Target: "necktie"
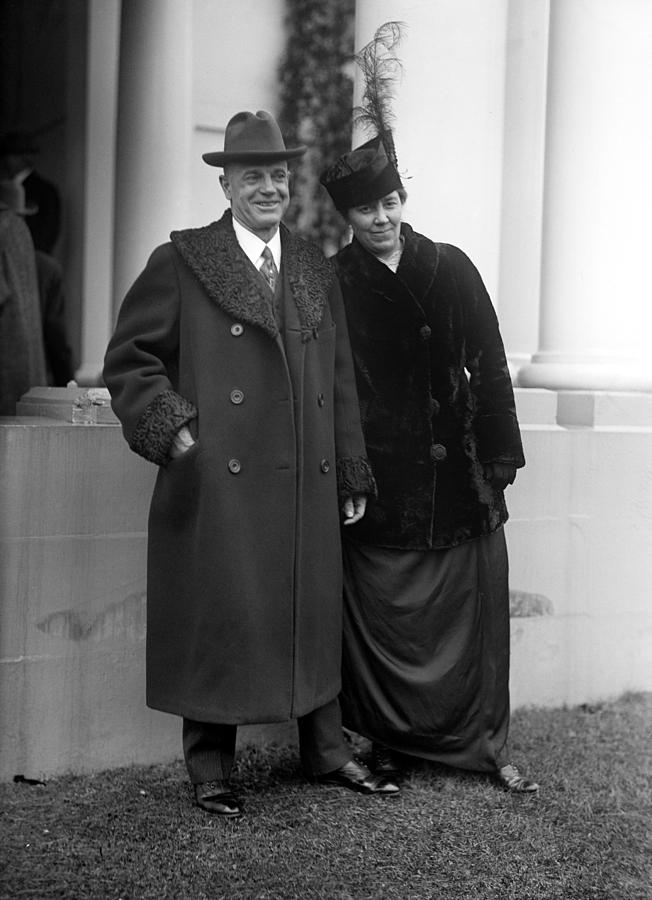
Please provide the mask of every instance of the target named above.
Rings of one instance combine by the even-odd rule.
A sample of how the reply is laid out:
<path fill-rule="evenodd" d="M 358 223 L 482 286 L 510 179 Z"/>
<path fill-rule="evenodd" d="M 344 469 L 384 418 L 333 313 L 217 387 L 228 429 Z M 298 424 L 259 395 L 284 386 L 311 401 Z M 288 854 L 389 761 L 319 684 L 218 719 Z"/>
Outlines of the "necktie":
<path fill-rule="evenodd" d="M 272 253 L 269 247 L 266 244 L 262 252 L 263 262 L 260 267 L 260 271 L 264 276 L 272 291 L 274 291 L 278 274 L 278 271 L 274 262 Z"/>

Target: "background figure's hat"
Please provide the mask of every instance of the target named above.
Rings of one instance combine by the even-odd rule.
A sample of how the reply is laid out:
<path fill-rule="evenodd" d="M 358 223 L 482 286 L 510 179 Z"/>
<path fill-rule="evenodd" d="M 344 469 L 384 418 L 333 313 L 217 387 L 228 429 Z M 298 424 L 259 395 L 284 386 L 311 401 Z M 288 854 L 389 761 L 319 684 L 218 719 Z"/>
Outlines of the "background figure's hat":
<path fill-rule="evenodd" d="M 344 210 L 379 199 L 394 191 L 403 187 L 400 177 L 386 150 L 381 137 L 377 136 L 354 150 L 338 158 L 334 164 L 321 175 L 320 181 L 331 197 L 337 209 Z"/>
<path fill-rule="evenodd" d="M 36 206 L 27 207 L 25 204 L 25 190 L 23 184 L 13 179 L 5 179 L 0 182 L 0 208 L 9 209 L 15 213 L 22 216 L 33 215 L 39 210 Z"/>
<path fill-rule="evenodd" d="M 34 154 L 38 152 L 39 148 L 32 137 L 28 134 L 23 132 L 13 131 L 15 132 L 5 132 L 0 134 L 0 156 L 13 155 Z"/>
<path fill-rule="evenodd" d="M 227 124 L 224 141 L 224 151 L 203 153 L 202 158 L 207 164 L 213 166 L 221 166 L 233 162 L 268 162 L 288 160 L 303 155 L 306 151 L 306 146 L 301 146 L 287 150 L 279 127 L 273 116 L 265 111 L 259 111 L 254 114 L 244 110 L 234 115 Z"/>

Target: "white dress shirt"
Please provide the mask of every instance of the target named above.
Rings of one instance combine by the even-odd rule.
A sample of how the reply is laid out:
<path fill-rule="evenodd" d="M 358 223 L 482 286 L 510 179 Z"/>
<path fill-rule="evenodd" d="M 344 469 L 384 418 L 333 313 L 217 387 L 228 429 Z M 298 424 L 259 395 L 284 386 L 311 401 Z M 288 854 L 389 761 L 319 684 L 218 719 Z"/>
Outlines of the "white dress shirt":
<path fill-rule="evenodd" d="M 262 252 L 265 246 L 268 246 L 272 254 L 277 270 L 280 271 L 281 261 L 281 247 L 280 230 L 278 229 L 267 244 L 255 234 L 246 228 L 233 217 L 232 221 L 237 240 L 246 255 L 258 270 L 263 262 Z"/>

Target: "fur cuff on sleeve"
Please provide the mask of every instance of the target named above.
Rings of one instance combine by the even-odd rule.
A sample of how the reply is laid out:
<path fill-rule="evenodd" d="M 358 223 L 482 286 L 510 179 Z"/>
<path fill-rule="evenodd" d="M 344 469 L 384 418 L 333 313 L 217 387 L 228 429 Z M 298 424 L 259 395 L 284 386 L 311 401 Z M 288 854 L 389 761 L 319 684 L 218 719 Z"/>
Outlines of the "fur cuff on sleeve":
<path fill-rule="evenodd" d="M 341 500 L 356 494 L 363 494 L 377 496 L 377 486 L 371 468 L 366 458 L 362 457 L 347 457 L 338 459 L 336 465 L 338 492 Z"/>
<path fill-rule="evenodd" d="M 169 460 L 169 452 L 176 432 L 184 425 L 197 416 L 197 410 L 194 405 L 172 390 L 166 390 L 157 396 L 146 408 L 139 420 L 128 442 L 132 450 L 146 459 L 158 465 L 166 465 Z"/>

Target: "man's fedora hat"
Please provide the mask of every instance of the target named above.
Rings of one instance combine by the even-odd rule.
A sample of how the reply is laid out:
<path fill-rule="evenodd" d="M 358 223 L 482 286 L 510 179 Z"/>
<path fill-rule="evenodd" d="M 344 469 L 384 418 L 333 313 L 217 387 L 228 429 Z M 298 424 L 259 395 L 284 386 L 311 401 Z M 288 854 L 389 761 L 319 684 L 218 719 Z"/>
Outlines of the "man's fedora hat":
<path fill-rule="evenodd" d="M 303 145 L 287 150 L 279 127 L 273 116 L 265 111 L 252 112 L 244 111 L 234 115 L 226 126 L 223 151 L 203 153 L 202 158 L 207 164 L 213 166 L 223 166 L 228 163 L 261 162 L 259 163 L 287 160 L 301 156 L 306 152 L 307 147 Z"/>

